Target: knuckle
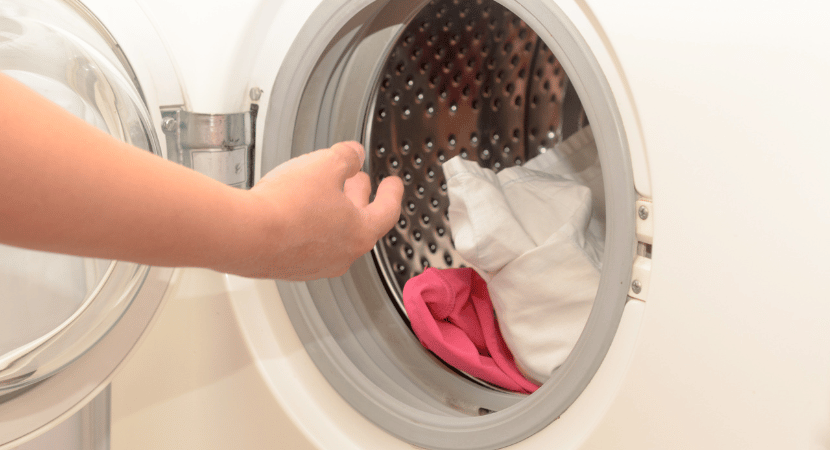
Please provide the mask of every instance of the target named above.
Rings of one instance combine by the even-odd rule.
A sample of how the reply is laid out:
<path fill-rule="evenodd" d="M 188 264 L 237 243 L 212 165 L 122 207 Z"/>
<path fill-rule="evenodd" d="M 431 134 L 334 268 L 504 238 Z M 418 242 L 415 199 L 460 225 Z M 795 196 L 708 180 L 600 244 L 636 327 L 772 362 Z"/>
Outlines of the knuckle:
<path fill-rule="evenodd" d="M 342 144 L 334 145 L 329 151 L 337 163 L 347 168 L 355 166 L 359 163 L 359 158 L 355 151 L 346 145 Z"/>

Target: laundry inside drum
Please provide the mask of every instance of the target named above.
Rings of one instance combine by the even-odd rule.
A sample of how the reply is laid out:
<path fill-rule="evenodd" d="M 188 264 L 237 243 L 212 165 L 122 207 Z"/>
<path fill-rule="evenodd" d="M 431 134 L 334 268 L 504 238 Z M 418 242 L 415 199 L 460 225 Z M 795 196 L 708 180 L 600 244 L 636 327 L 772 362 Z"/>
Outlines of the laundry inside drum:
<path fill-rule="evenodd" d="M 389 292 L 405 316 L 404 289 L 407 283 L 430 268 L 442 270 L 472 268 L 487 281 L 502 331 L 515 355 L 527 350 L 515 347 L 540 345 L 513 334 L 508 328 L 570 328 L 570 335 L 575 342 L 590 311 L 598 283 L 605 236 L 605 213 L 603 177 L 589 123 L 577 94 L 559 60 L 540 37 L 514 13 L 495 2 L 431 2 L 408 24 L 393 44 L 376 83 L 374 104 L 367 119 L 367 146 L 370 174 L 375 190 L 382 179 L 393 174 L 404 180 L 405 192 L 398 224 L 376 245 L 375 258 Z M 484 185 L 497 198 L 492 202 L 474 198 L 489 195 L 473 182 L 447 178 L 446 166 L 454 157 L 468 161 L 469 179 L 481 181 L 476 167 L 497 175 Z M 552 256 L 522 261 L 506 257 L 510 251 L 529 252 L 508 248 L 524 236 L 511 241 L 504 230 L 511 224 L 538 246 Z M 538 304 L 576 301 L 562 292 L 576 292 L 583 311 L 578 317 L 541 317 L 530 313 L 550 311 Z M 562 227 L 582 228 L 569 237 L 578 242 L 574 257 L 550 242 Z M 538 174 L 552 177 L 526 186 L 524 193 L 509 196 L 519 180 Z M 558 219 L 567 211 L 587 208 L 587 215 L 579 224 Z M 542 209 L 552 208 L 533 219 L 528 201 L 546 200 Z M 490 229 L 493 235 L 477 235 L 471 251 L 469 230 L 460 230 L 460 223 L 481 233 L 481 228 Z M 563 282 L 584 284 L 566 289 L 548 289 L 564 277 L 571 277 Z M 499 248 L 501 238 L 508 242 L 504 250 L 483 256 L 480 247 Z M 520 311 L 516 295 L 530 299 L 526 315 Z M 506 197 L 497 214 L 475 205 L 491 207 Z M 487 265 L 503 256 L 508 265 Z M 498 303 L 506 290 L 514 298 Z M 519 282 L 529 285 L 524 291 L 513 286 Z M 528 377 L 541 384 L 542 375 Z M 574 194 L 585 204 L 575 205 Z M 463 246 L 453 241 L 463 237 Z M 469 262 L 472 250 L 479 251 Z M 459 208 L 466 214 L 459 219 Z M 575 266 L 575 259 L 586 260 Z M 540 173 L 554 166 L 548 174 Z"/>

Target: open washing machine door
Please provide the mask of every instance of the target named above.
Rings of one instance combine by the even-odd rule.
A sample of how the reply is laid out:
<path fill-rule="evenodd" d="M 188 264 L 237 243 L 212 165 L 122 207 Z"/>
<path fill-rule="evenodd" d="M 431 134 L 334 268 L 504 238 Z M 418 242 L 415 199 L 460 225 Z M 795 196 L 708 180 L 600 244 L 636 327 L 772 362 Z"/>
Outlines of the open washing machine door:
<path fill-rule="evenodd" d="M 367 170 L 375 184 L 386 175 L 399 175 L 406 185 L 401 220 L 371 253 L 358 260 L 344 277 L 304 283 L 277 282 L 278 298 L 240 298 L 235 304 L 240 324 L 269 383 L 278 391 L 309 389 L 286 379 L 286 368 L 273 353 L 287 338 L 286 316 L 311 360 L 334 391 L 354 409 L 339 421 L 370 423 L 395 441 L 432 449 L 494 449 L 522 442 L 554 424 L 568 409 L 598 412 L 613 394 L 585 394 L 616 337 L 620 355 L 631 350 L 632 340 L 617 335 L 634 336 L 646 293 L 651 252 L 650 209 L 647 168 L 637 140 L 636 120 L 603 42 L 575 4 L 554 5 L 545 2 L 361 1 L 345 3 L 323 1 L 308 17 L 283 59 L 275 80 L 267 84 L 268 105 L 260 114 L 261 174 L 295 156 L 345 140 L 359 140 L 367 148 Z M 447 221 L 448 198 L 440 164 L 458 154 L 495 170 L 520 164 L 553 147 L 588 124 L 596 144 L 604 205 L 597 213 L 605 230 L 602 271 L 591 313 L 571 353 L 534 395 L 507 392 L 453 369 L 422 347 L 410 328 L 401 300 L 403 283 L 428 267 L 459 267 L 463 262 L 453 248 Z M 308 404 L 287 405 L 284 392 L 274 395 L 307 428 L 328 422 L 314 417 Z M 349 437 L 355 448 L 387 447 L 390 443 L 372 433 Z M 576 419 L 559 439 L 578 436 L 592 421 Z M 603 377 L 617 377 L 626 357 L 620 356 L 609 373 Z M 346 448 L 339 433 L 335 441 L 319 446 Z M 617 383 L 605 378 L 594 389 L 609 389 Z M 313 440 L 326 434 L 321 425 Z"/>
<path fill-rule="evenodd" d="M 68 256 L 1 246 L 0 251 L 0 447 L 4 448 L 29 440 L 79 410 L 107 386 L 114 373 L 144 334 L 160 305 L 173 270 L 123 262 Z M 158 138 L 160 119 L 158 104 L 183 104 L 183 98 L 173 67 L 157 37 L 136 5 L 124 4 L 117 9 L 98 1 L 95 16 L 87 7 L 76 1 L 5 1 L 0 2 L 0 70 L 92 124 L 132 145 L 162 156 L 164 148 Z M 108 30 L 111 23 L 131 24 L 120 32 L 125 35 L 117 38 Z"/>
<path fill-rule="evenodd" d="M 287 388 L 269 363 L 272 346 L 298 336 L 306 354 L 337 396 L 353 407 L 343 419 L 369 424 L 371 435 L 350 437 L 358 449 L 384 439 L 431 448 L 497 448 L 529 440 L 542 430 L 572 428 L 565 436 L 575 436 L 591 422 L 560 419 L 566 411 L 601 411 L 630 351 L 647 290 L 650 244 L 648 205 L 638 205 L 639 194 L 649 194 L 647 173 L 636 135 L 636 121 L 604 44 L 575 4 L 549 5 L 542 2 L 438 2 L 363 1 L 346 3 L 324 1 L 316 8 L 298 8 L 309 13 L 287 51 L 279 55 L 280 71 L 254 70 L 251 86 L 270 86 L 262 115 L 224 117 L 229 128 L 260 130 L 262 173 L 291 157 L 350 138 L 363 141 L 370 153 L 368 168 L 376 178 L 389 173 L 400 174 L 407 184 L 407 201 L 423 200 L 371 254 L 359 260 L 345 277 L 310 283 L 279 283 L 256 303 L 248 296 L 234 303 L 243 332 L 268 384 L 278 391 L 272 398 L 290 415 L 299 417 L 315 410 L 278 400 Z M 426 266 L 459 265 L 442 220 L 447 205 L 437 173 L 443 160 L 466 153 L 495 170 L 516 164 L 548 150 L 589 122 L 596 145 L 606 207 L 600 211 L 605 231 L 602 274 L 592 312 L 570 356 L 535 394 L 525 396 L 506 392 L 450 368 L 419 345 L 400 309 L 400 292 L 405 279 Z M 22 369 L 8 376 L 8 392 L 0 406 L 4 444 L 21 441 L 73 412 L 103 388 L 151 320 L 169 280 L 168 270 L 133 266 L 120 291 L 116 276 L 127 264 L 47 257 L 47 264 L 68 268 L 51 289 L 75 295 L 78 307 L 32 331 L 31 343 L 14 343 L 7 355 Z M 113 76 L 122 91 L 90 91 L 95 101 L 124 92 L 121 104 L 136 110 L 112 117 L 92 112 L 89 118 L 109 130 L 128 130 L 123 138 L 189 166 L 217 172 L 227 184 L 245 185 L 251 178 L 224 169 L 250 162 L 248 147 L 199 152 L 205 145 L 181 126 L 216 121 L 189 113 L 163 45 L 132 1 L 114 7 L 102 1 L 41 7 L 10 5 L 5 38 L 17 40 L 29 15 L 45 15 L 33 27 L 70 21 L 58 35 L 85 51 L 103 53 L 100 72 Z M 406 137 L 382 120 L 394 114 L 415 124 Z M 96 328 L 78 320 L 99 306 L 109 312 Z M 44 92 L 65 93 L 56 87 L 70 71 L 59 70 L 44 82 Z M 428 135 L 438 124 L 452 123 L 452 132 Z M 139 127 L 118 123 L 122 116 L 136 116 Z M 304 425 L 327 422 L 312 416 L 299 418 Z M 602 362 L 616 369 L 605 375 L 597 373 Z M 22 70 L 38 76 L 50 66 Z M 607 357 L 616 338 L 619 357 Z M 37 355 L 61 354 L 43 364 Z M 255 113 L 259 92 L 249 91 Z M 423 196 L 417 188 L 427 182 L 430 195 Z M 300 392 L 315 385 L 298 379 Z M 69 340 L 73 333 L 85 335 L 81 343 Z M 68 342 L 72 352 L 63 352 L 57 342 Z M 96 77 L 95 65 L 79 66 Z M 339 433 L 336 442 L 322 446 L 343 448 Z M 408 245 L 393 246 L 392 235 Z M 408 152 L 407 142 L 424 148 Z M 470 75 L 470 93 L 462 85 Z M 261 336 L 262 326 L 275 330 Z M 83 272 L 83 283 L 72 276 Z"/>

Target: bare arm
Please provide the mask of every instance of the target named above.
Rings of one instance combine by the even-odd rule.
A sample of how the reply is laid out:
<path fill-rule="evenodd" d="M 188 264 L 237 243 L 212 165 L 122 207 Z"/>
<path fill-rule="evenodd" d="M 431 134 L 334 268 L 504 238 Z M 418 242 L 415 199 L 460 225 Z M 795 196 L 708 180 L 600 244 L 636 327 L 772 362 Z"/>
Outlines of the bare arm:
<path fill-rule="evenodd" d="M 0 242 L 22 247 L 87 256 L 133 261 L 152 265 L 205 267 L 246 276 L 303 279 L 340 275 L 397 221 L 403 188 L 400 179 L 390 178 L 381 183 L 375 200 L 369 205 L 369 179 L 361 172 L 363 149 L 358 143 L 343 143 L 293 159 L 271 171 L 250 192 L 232 188 L 198 173 L 121 142 L 77 118 L 7 76 L 0 75 Z"/>

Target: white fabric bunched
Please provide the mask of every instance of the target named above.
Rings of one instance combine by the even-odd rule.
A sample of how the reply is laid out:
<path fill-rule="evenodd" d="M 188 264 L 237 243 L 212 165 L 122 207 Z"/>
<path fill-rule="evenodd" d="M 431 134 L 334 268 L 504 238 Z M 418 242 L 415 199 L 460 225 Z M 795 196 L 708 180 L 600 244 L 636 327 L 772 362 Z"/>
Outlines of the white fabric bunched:
<path fill-rule="evenodd" d="M 532 159 L 522 166 L 507 168 L 497 174 L 472 162 L 456 157 L 443 164 L 450 202 L 449 219 L 455 246 L 466 262 L 478 271 L 487 282 L 502 334 L 520 369 L 532 381 L 542 383 L 567 357 L 581 333 L 592 307 L 599 281 L 604 240 L 604 196 L 601 172 L 596 148 L 590 128 L 586 127 L 564 142 Z"/>

